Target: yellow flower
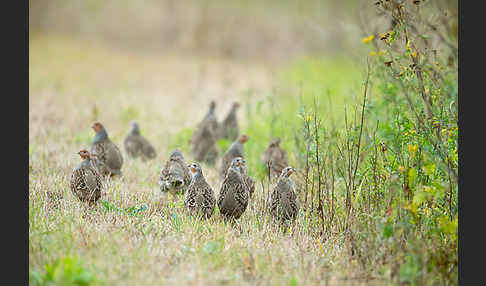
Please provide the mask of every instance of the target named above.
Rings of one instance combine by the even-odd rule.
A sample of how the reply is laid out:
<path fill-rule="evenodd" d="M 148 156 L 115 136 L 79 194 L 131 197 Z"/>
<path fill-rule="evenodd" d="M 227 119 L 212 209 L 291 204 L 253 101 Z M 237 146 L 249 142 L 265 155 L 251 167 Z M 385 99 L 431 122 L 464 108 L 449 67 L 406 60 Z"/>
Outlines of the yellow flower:
<path fill-rule="evenodd" d="M 392 30 L 389 30 L 387 33 L 391 36 L 393 32 Z"/>
<path fill-rule="evenodd" d="M 311 119 L 310 115 L 307 115 L 306 117 L 306 121 L 309 122 Z"/>
<path fill-rule="evenodd" d="M 413 52 L 411 53 L 412 57 L 416 58 L 417 56 L 416 52 Z"/>
<path fill-rule="evenodd" d="M 382 56 L 386 54 L 386 51 L 384 50 L 382 50 L 377 53 L 379 54 L 377 55 Z"/>
<path fill-rule="evenodd" d="M 409 211 L 415 215 L 417 214 L 417 207 L 413 202 L 413 201 L 411 202 L 410 203 L 403 206 L 404 209 Z"/>
<path fill-rule="evenodd" d="M 362 39 L 362 43 L 366 44 L 367 43 L 368 43 L 374 39 L 374 35 L 371 35 L 367 37 Z"/>
<path fill-rule="evenodd" d="M 409 152 L 412 154 L 413 154 L 417 151 L 418 147 L 417 145 L 413 145 L 409 144 L 408 147 Z"/>
<path fill-rule="evenodd" d="M 372 51 L 369 53 L 369 56 L 376 56 L 376 52 Z"/>
<path fill-rule="evenodd" d="M 412 129 L 411 132 L 411 134 L 416 134 L 416 130 L 414 129 Z"/>

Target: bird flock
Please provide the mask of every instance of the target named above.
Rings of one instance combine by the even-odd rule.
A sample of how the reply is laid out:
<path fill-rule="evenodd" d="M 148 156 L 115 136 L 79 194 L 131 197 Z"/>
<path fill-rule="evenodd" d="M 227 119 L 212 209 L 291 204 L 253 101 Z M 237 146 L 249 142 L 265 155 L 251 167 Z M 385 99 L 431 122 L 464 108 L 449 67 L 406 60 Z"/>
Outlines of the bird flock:
<path fill-rule="evenodd" d="M 210 218 L 217 207 L 223 219 L 234 221 L 240 218 L 247 208 L 255 191 L 255 181 L 249 176 L 244 154 L 244 144 L 251 138 L 246 134 L 240 134 L 237 117 L 237 111 L 240 105 L 237 101 L 233 103 L 229 112 L 222 121 L 218 122 L 215 112 L 216 102 L 211 100 L 208 112 L 197 126 L 190 141 L 192 155 L 196 162 L 187 164 L 181 151 L 177 148 L 173 150 L 160 173 L 158 183 L 160 191 L 175 196 L 184 196 L 184 210 L 190 215 L 206 219 Z M 82 161 L 72 172 L 70 183 L 70 188 L 74 195 L 81 201 L 90 204 L 94 204 L 100 199 L 104 181 L 113 176 L 122 176 L 123 157 L 119 148 L 110 138 L 104 126 L 99 122 L 95 122 L 91 127 L 96 134 L 88 149 L 82 149 L 78 153 Z M 267 168 L 272 179 L 278 179 L 270 197 L 270 215 L 281 222 L 295 221 L 299 210 L 299 206 L 293 183 L 289 176 L 296 171 L 293 167 L 289 166 L 286 151 L 280 147 L 280 138 L 273 138 L 263 153 L 261 159 Z M 131 158 L 140 158 L 143 162 L 156 158 L 157 153 L 153 146 L 146 138 L 141 135 L 138 122 L 131 120 L 129 131 L 126 136 L 123 143 L 127 156 Z M 200 162 L 215 166 L 220 153 L 216 143 L 221 138 L 227 139 L 233 142 L 229 148 L 220 156 L 219 175 L 222 182 L 217 198 L 211 185 L 206 181 Z"/>

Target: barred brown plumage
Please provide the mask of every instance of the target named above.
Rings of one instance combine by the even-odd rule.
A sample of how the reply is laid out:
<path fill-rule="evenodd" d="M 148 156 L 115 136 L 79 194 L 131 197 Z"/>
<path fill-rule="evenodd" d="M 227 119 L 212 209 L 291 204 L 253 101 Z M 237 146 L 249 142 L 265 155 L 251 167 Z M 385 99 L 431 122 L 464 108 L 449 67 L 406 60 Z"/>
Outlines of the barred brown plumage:
<path fill-rule="evenodd" d="M 215 164 L 218 153 L 219 153 L 216 144 L 216 138 L 214 133 L 211 129 L 209 125 L 205 125 L 199 129 L 195 131 L 191 143 L 191 151 L 193 155 L 195 160 L 202 162 L 205 162 L 211 165 Z"/>
<path fill-rule="evenodd" d="M 70 181 L 70 188 L 73 193 L 80 201 L 85 202 L 93 203 L 97 201 L 101 196 L 101 191 L 103 186 L 101 176 L 95 167 L 92 159 L 93 155 L 88 152 L 90 151 L 84 150 L 79 151 L 78 153 L 83 160 L 73 171 Z"/>
<path fill-rule="evenodd" d="M 156 153 L 155 149 L 150 143 L 147 139 L 140 134 L 139 125 L 137 121 L 130 121 L 130 130 L 124 140 L 124 144 L 125 150 L 129 157 L 136 158 L 140 157 L 144 161 L 156 158 Z"/>
<path fill-rule="evenodd" d="M 245 211 L 248 205 L 249 193 L 248 188 L 240 172 L 239 166 L 243 163 L 241 158 L 235 158 L 227 172 L 226 176 L 222 184 L 217 203 L 221 215 L 226 219 L 238 219 Z"/>
<path fill-rule="evenodd" d="M 233 159 L 237 157 L 239 157 L 244 158 L 243 149 L 243 144 L 244 144 L 249 140 L 249 136 L 245 134 L 238 136 L 238 140 L 234 141 L 230 147 L 223 155 L 221 159 L 220 171 L 220 175 L 221 179 L 224 179 L 226 175 L 226 172 L 232 163 Z"/>
<path fill-rule="evenodd" d="M 244 181 L 248 188 L 250 198 L 251 198 L 254 192 L 255 188 L 255 183 L 253 179 L 249 176 L 248 177 L 248 172 L 246 164 L 246 162 L 243 158 L 239 157 L 236 158 L 239 158 L 241 161 L 241 165 L 239 166 L 238 167 L 240 171 L 240 173 Z"/>
<path fill-rule="evenodd" d="M 280 138 L 276 136 L 270 143 L 262 155 L 262 160 L 267 168 L 270 168 L 270 175 L 272 179 L 279 176 L 284 168 L 288 166 L 287 152 L 280 147 Z"/>
<path fill-rule="evenodd" d="M 201 166 L 197 163 L 192 163 L 189 168 L 192 174 L 192 179 L 190 184 L 185 194 L 184 203 L 184 207 L 191 215 L 204 218 L 210 218 L 214 210 L 215 205 L 216 201 L 212 187 L 207 183 L 202 172 Z"/>
<path fill-rule="evenodd" d="M 203 161 L 211 165 L 215 163 L 218 152 L 217 145 L 216 147 L 217 133 L 219 128 L 219 124 L 216 117 L 214 112 L 216 104 L 213 100 L 210 104 L 210 109 L 201 122 L 197 126 L 195 130 L 191 139 L 191 152 L 197 161 Z"/>
<path fill-rule="evenodd" d="M 298 213 L 299 207 L 296 194 L 295 195 L 293 183 L 289 177 L 293 173 L 295 172 L 295 169 L 289 166 L 283 169 L 276 185 L 271 195 L 270 210 L 273 217 L 281 222 L 291 221 L 295 221 Z"/>
<path fill-rule="evenodd" d="M 191 175 L 189 170 L 185 162 L 184 156 L 180 150 L 176 148 L 171 154 L 163 169 L 161 170 L 159 178 L 159 184 L 161 192 L 169 192 L 173 195 L 184 193 L 191 181 Z"/>
<path fill-rule="evenodd" d="M 99 122 L 95 122 L 91 127 L 92 127 L 96 134 L 94 138 L 89 152 L 98 158 L 95 162 L 95 165 L 102 176 L 109 175 L 111 176 L 116 175 L 121 175 L 121 169 L 123 162 L 123 158 L 119 148 L 110 139 L 103 125 Z"/>
<path fill-rule="evenodd" d="M 231 140 L 235 140 L 238 136 L 239 132 L 238 120 L 237 119 L 236 112 L 240 105 L 238 102 L 234 102 L 229 112 L 225 118 L 220 125 L 218 135 L 219 138 L 223 138 Z"/>

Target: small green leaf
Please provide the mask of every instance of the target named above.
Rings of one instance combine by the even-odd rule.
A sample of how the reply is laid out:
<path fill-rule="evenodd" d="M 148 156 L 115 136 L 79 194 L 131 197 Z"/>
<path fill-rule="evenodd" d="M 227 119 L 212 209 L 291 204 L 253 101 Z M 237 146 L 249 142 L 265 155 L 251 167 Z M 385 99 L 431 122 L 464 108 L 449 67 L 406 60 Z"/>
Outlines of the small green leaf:
<path fill-rule="evenodd" d="M 388 224 L 384 226 L 383 231 L 383 236 L 386 238 L 388 238 L 393 235 L 394 229 L 392 225 L 390 224 Z"/>
<path fill-rule="evenodd" d="M 417 177 L 417 173 L 415 169 L 416 168 L 410 168 L 408 174 L 408 179 L 409 185 L 410 187 L 414 186 L 415 181 Z"/>
<path fill-rule="evenodd" d="M 413 203 L 418 207 L 419 206 L 424 202 L 427 200 L 428 194 L 423 190 L 417 190 L 414 195 L 413 199 Z"/>
<path fill-rule="evenodd" d="M 423 168 L 424 173 L 430 176 L 434 174 L 436 165 L 432 163 L 431 164 L 425 165 Z"/>

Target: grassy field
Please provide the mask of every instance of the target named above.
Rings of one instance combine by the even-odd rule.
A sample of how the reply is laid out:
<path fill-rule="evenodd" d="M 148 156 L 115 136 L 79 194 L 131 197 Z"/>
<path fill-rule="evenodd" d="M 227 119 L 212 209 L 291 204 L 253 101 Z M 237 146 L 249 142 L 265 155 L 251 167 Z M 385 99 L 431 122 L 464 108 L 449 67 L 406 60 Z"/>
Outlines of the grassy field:
<path fill-rule="evenodd" d="M 239 114 L 241 126 L 251 136 L 248 147 L 251 174 L 255 174 L 261 153 L 272 135 L 267 129 L 249 125 L 247 118 L 258 105 L 272 97 L 272 85 L 282 82 L 298 81 L 297 76 L 284 67 L 272 71 L 256 63 L 181 57 L 174 54 L 147 57 L 114 50 L 85 41 L 51 36 L 35 36 L 30 40 L 29 155 L 29 252 L 30 280 L 33 285 L 51 275 L 56 283 L 67 285 L 69 281 L 90 281 L 96 285 L 150 285 L 263 284 L 278 285 L 341 284 L 367 281 L 370 276 L 360 271 L 356 261 L 349 260 L 342 240 L 338 235 L 327 241 L 321 241 L 306 231 L 304 218 L 300 217 L 293 233 L 282 233 L 273 228 L 265 211 L 265 200 L 268 195 L 268 183 L 257 185 L 256 195 L 240 221 L 240 229 L 223 223 L 217 213 L 207 222 L 199 223 L 182 214 L 181 200 L 161 196 L 157 183 L 159 173 L 172 148 L 177 146 L 187 152 L 191 130 L 206 112 L 209 100 L 215 98 L 220 120 L 234 99 L 247 103 Z M 113 204 L 111 208 L 100 203 L 93 209 L 83 205 L 73 196 L 68 187 L 71 171 L 80 161 L 76 151 L 88 146 L 93 136 L 90 124 L 99 119 L 105 126 L 112 140 L 121 147 L 131 119 L 139 120 L 142 132 L 154 145 L 158 152 L 157 159 L 147 163 L 125 157 L 123 176 L 107 183 L 102 199 Z M 341 66 L 339 62 L 313 63 L 304 60 L 294 64 L 302 74 L 319 71 L 335 77 L 326 79 L 335 90 L 347 89 L 346 79 L 336 80 L 345 69 L 350 74 L 349 78 L 359 75 L 350 64 Z M 218 194 L 220 185 L 216 169 L 203 165 L 204 175 Z M 298 114 L 297 106 L 285 99 L 286 112 Z M 282 136 L 284 140 L 290 137 L 281 126 L 273 135 Z M 136 214 L 120 211 L 134 206 L 142 210 Z M 290 87 L 286 87 L 281 98 L 292 97 Z M 343 102 L 338 100 L 333 108 L 341 111 Z M 291 164 L 295 164 L 295 155 L 290 151 Z M 185 152 L 186 160 L 191 162 L 191 154 Z"/>
<path fill-rule="evenodd" d="M 458 215 L 458 133 L 457 6 L 454 1 L 425 2 L 365 1 L 358 6 L 346 0 L 347 9 L 335 2 L 310 1 L 307 5 L 257 1 L 224 7 L 214 0 L 209 6 L 178 4 L 172 1 L 120 5 L 115 1 L 100 5 L 95 1 L 53 6 L 50 0 L 31 3 L 33 32 L 29 41 L 29 283 L 35 285 L 457 285 L 458 269 L 457 237 Z M 189 143 L 194 128 L 208 110 L 210 100 L 215 100 L 220 121 L 235 100 L 242 104 L 238 114 L 241 130 L 251 138 L 244 146 L 249 173 L 256 181 L 256 193 L 236 226 L 224 224 L 217 211 L 209 221 L 199 222 L 182 213 L 182 198 L 161 195 L 157 183 L 161 168 L 174 148 L 181 148 L 188 162 L 192 162 Z M 91 208 L 79 202 L 69 189 L 70 172 L 81 162 L 77 152 L 88 147 L 94 135 L 90 127 L 94 121 L 101 121 L 124 155 L 123 176 L 107 181 L 100 201 Z M 284 229 L 273 226 L 266 205 L 273 186 L 259 157 L 273 137 L 280 136 L 292 166 L 298 168 L 293 178 L 301 207 L 295 225 Z M 141 132 L 157 149 L 157 159 L 147 162 L 127 158 L 122 142 L 132 119 L 139 120 Z M 221 182 L 216 168 L 201 163 L 206 179 L 218 195 Z M 218 143 L 221 153 L 232 143 L 221 139 Z M 169 18 L 154 17 L 160 12 L 175 14 Z M 122 14 L 129 22 L 113 21 Z M 239 25 L 241 33 L 227 33 Z M 349 14 L 357 8 L 364 13 Z M 139 8 L 146 12 L 131 15 Z M 444 9 L 453 13 L 438 13 Z"/>

